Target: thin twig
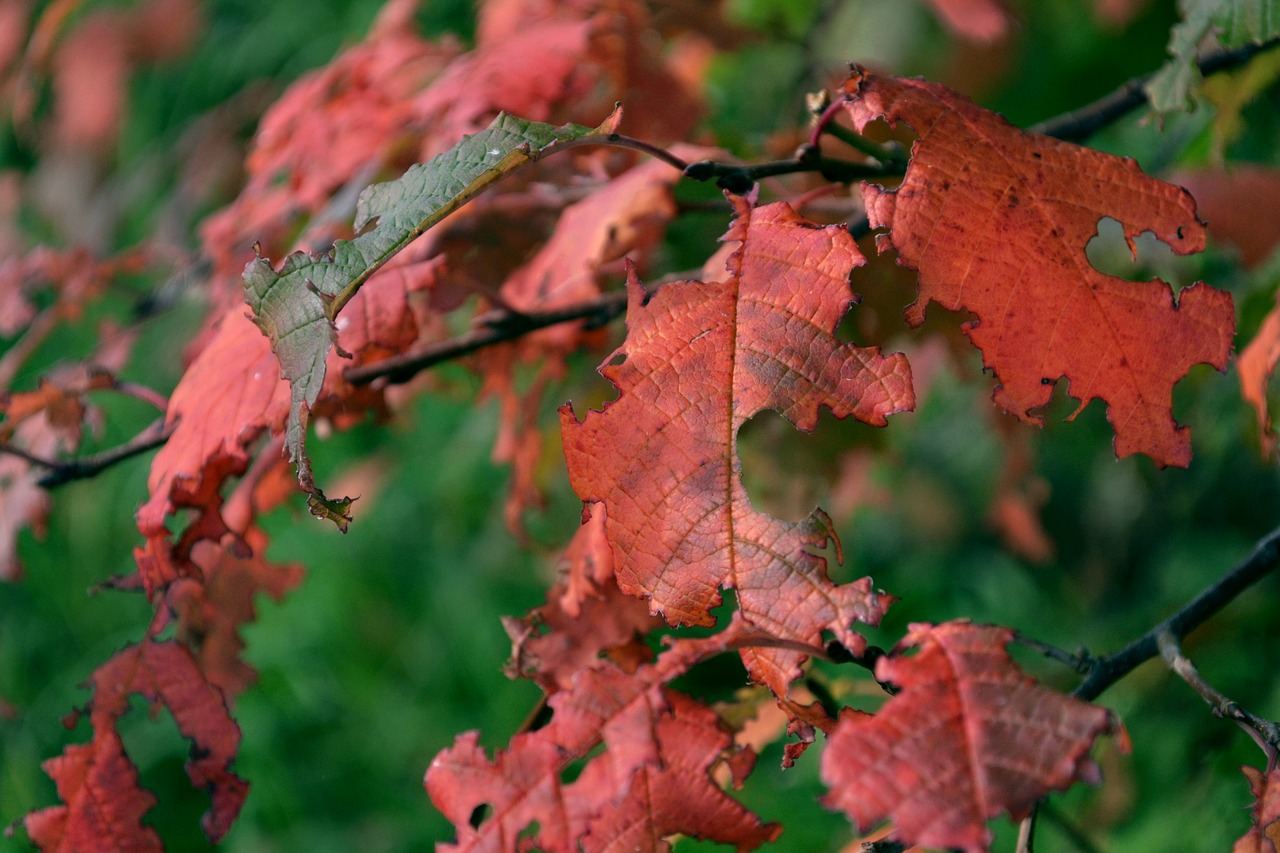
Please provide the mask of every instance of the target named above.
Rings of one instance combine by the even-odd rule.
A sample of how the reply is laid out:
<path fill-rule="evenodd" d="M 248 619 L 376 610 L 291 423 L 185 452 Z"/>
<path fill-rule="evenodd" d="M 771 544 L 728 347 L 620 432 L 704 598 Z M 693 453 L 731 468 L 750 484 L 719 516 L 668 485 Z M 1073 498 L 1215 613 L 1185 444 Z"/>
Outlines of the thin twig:
<path fill-rule="evenodd" d="M 1266 754 L 1269 767 L 1274 766 L 1280 749 L 1280 724 L 1257 716 L 1224 695 L 1206 681 L 1191 661 L 1184 654 L 1177 638 L 1168 631 L 1161 631 L 1157 637 L 1157 643 L 1162 657 L 1173 671 L 1196 691 L 1212 709 L 1216 716 L 1234 721 L 1253 737 Z"/>
<path fill-rule="evenodd" d="M 1013 641 L 1034 650 L 1046 657 L 1068 665 L 1082 675 L 1089 671 L 1090 662 L 1087 656 L 1081 653 L 1072 653 L 1047 643 L 1037 640 L 1015 631 Z"/>
<path fill-rule="evenodd" d="M 1063 114 L 1027 128 L 1031 132 L 1045 135 L 1068 141 L 1079 142 L 1149 101 L 1145 87 L 1155 75 L 1147 74 L 1129 80 L 1107 95 L 1084 107 Z M 1280 37 L 1257 44 L 1249 44 L 1235 49 L 1223 49 L 1209 53 L 1196 63 L 1203 76 L 1241 66 L 1258 54 L 1280 45 Z"/>
<path fill-rule="evenodd" d="M 825 157 L 813 146 L 804 144 L 793 158 L 746 165 L 731 164 L 710 160 L 699 161 L 691 164 L 684 170 L 685 177 L 699 181 L 715 180 L 717 186 L 728 192 L 740 195 L 747 193 L 759 179 L 772 176 L 805 172 L 820 174 L 826 180 L 839 183 L 850 183 L 861 179 L 899 175 L 904 171 L 902 165 L 895 163 L 883 164 L 857 163 Z"/>
<path fill-rule="evenodd" d="M 1159 654 L 1158 637 L 1165 632 L 1180 640 L 1217 613 L 1249 587 L 1274 570 L 1280 563 L 1280 527 L 1259 541 L 1249 556 L 1164 621 L 1113 654 L 1098 658 L 1088 658 L 1088 675 L 1071 695 L 1091 701 L 1138 666 Z"/>
<path fill-rule="evenodd" d="M 391 383 L 405 383 L 419 372 L 437 364 L 464 356 L 493 345 L 515 339 L 535 330 L 577 320 L 587 320 L 590 327 L 604 325 L 624 312 L 627 300 L 626 291 L 613 291 L 583 302 L 542 312 L 506 313 L 499 319 L 491 320 L 487 328 L 480 329 L 443 341 L 436 342 L 371 364 L 347 369 L 343 374 L 346 381 L 354 385 L 367 384 L 384 376 Z"/>
<path fill-rule="evenodd" d="M 52 460 L 38 457 L 12 445 L 0 444 L 0 453 L 6 453 L 20 457 L 32 464 L 50 469 L 38 482 L 39 486 L 48 489 L 76 480 L 89 478 L 120 462 L 164 444 L 168 440 L 170 433 L 161 417 L 127 443 L 98 454 L 66 460 Z"/>

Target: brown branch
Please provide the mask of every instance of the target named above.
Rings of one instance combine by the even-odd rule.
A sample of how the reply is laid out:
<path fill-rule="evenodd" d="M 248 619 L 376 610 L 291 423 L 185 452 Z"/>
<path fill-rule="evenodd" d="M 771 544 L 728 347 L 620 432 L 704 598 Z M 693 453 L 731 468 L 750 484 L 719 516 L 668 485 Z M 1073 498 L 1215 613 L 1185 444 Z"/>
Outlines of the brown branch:
<path fill-rule="evenodd" d="M 120 462 L 164 444 L 168 439 L 171 431 L 165 428 L 164 419 L 157 420 L 127 443 L 97 454 L 66 460 L 52 460 L 39 457 L 13 445 L 0 444 L 0 452 L 17 456 L 34 465 L 50 469 L 38 482 L 39 486 L 48 489 L 76 480 L 90 478 Z"/>
<path fill-rule="evenodd" d="M 577 320 L 586 320 L 589 327 L 602 325 L 621 315 L 625 309 L 627 297 L 626 291 L 614 291 L 580 303 L 543 312 L 504 313 L 489 321 L 487 326 L 450 339 L 429 344 L 371 364 L 344 370 L 344 380 L 355 385 L 362 385 L 384 377 L 391 383 L 405 383 L 419 372 L 440 363 L 467 355 L 489 346 L 516 339 L 535 330 Z"/>
<path fill-rule="evenodd" d="M 1138 666 L 1159 654 L 1158 638 L 1165 633 L 1178 640 L 1185 638 L 1189 633 L 1213 616 L 1247 589 L 1280 565 L 1280 527 L 1259 541 L 1249 556 L 1164 621 L 1113 654 L 1097 658 L 1087 657 L 1088 675 L 1071 695 L 1091 701 Z"/>
<path fill-rule="evenodd" d="M 1253 737 L 1267 756 L 1269 768 L 1275 764 L 1280 748 L 1280 724 L 1254 715 L 1217 690 L 1204 679 L 1191 661 L 1184 654 L 1177 639 L 1169 631 L 1161 631 L 1156 638 L 1160 654 L 1172 670 L 1195 690 L 1210 706 L 1216 716 L 1234 721 Z"/>
<path fill-rule="evenodd" d="M 819 174 L 829 182 L 848 183 L 869 178 L 902 175 L 904 164 L 892 162 L 886 164 L 856 163 L 823 156 L 816 146 L 806 144 L 799 148 L 795 156 L 785 159 L 756 164 L 731 164 L 710 160 L 699 161 L 691 164 L 684 170 L 685 177 L 698 181 L 715 180 L 716 186 L 728 192 L 739 195 L 747 194 L 757 181 L 765 177 L 806 172 Z"/>
<path fill-rule="evenodd" d="M 1148 102 L 1145 88 L 1155 73 L 1132 78 L 1107 95 L 1088 105 L 1031 126 L 1026 130 L 1068 141 L 1079 142 Z M 1267 41 L 1231 49 L 1221 49 L 1207 54 L 1196 63 L 1202 77 L 1241 66 L 1258 54 L 1280 45 L 1280 38 L 1274 38 Z"/>

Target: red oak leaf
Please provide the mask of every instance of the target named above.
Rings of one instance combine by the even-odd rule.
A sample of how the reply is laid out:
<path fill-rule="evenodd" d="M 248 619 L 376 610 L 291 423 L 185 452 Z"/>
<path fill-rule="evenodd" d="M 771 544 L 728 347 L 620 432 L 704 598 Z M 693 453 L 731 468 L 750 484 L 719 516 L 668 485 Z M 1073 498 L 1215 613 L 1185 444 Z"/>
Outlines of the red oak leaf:
<path fill-rule="evenodd" d="M 677 833 L 733 845 L 739 850 L 751 850 L 778 837 L 783 828 L 776 824 L 766 824 L 711 781 L 710 768 L 723 760 L 733 740 L 713 711 L 683 695 L 669 692 L 667 696 L 670 712 L 657 720 L 658 763 L 641 768 L 633 778 L 626 797 L 616 808 L 609 808 L 594 822 L 580 844 L 584 853 L 613 853 L 668 848 L 653 841 Z M 579 779 L 589 786 L 599 764 L 589 766 Z M 734 755 L 754 758 L 754 754 L 743 749 Z"/>
<path fill-rule="evenodd" d="M 535 680 L 547 693 L 569 688 L 579 670 L 592 667 L 603 653 L 628 672 L 652 656 L 642 637 L 661 625 L 642 602 L 619 591 L 614 580 L 611 555 L 604 532 L 604 508 L 595 504 L 591 518 L 579 528 L 563 555 L 561 579 L 548 592 L 547 603 L 522 619 L 504 618 L 504 625 L 514 644 L 509 670 L 514 675 Z"/>
<path fill-rule="evenodd" d="M 240 657 L 245 644 L 239 633 L 241 627 L 256 620 L 256 597 L 263 592 L 277 602 L 302 580 L 303 567 L 293 564 L 276 565 L 265 561 L 266 535 L 257 527 L 248 531 L 243 540 L 251 551 L 248 557 L 206 543 L 199 543 L 193 550 L 192 559 L 200 568 L 203 582 L 174 584 L 167 601 L 178 616 L 178 639 L 193 649 L 205 678 L 229 698 L 234 698 L 256 680 L 256 671 Z"/>
<path fill-rule="evenodd" d="M 892 819 L 899 841 L 931 847 L 962 849 L 969 853 L 987 850 L 991 837 L 985 821 L 1005 811 L 1019 819 L 1041 796 L 1080 780 L 1097 782 L 1098 771 L 1088 754 L 1096 738 L 1118 727 L 1110 712 L 1041 686 L 1018 669 L 1004 649 L 1013 634 L 1007 629 L 954 622 L 936 626 L 916 624 L 893 653 L 876 663 L 876 680 L 895 683 L 901 690 L 874 715 L 842 718 L 823 755 L 822 777 L 831 790 L 825 802 L 846 812 L 863 832 L 881 820 Z M 900 656 L 906 648 L 919 646 L 915 657 Z"/>
<path fill-rule="evenodd" d="M 672 188 L 682 174 L 665 163 L 656 161 L 642 164 L 618 176 L 563 210 L 550 237 L 533 258 L 507 278 L 498 294 L 505 305 L 518 311 L 546 311 L 599 296 L 601 279 L 607 270 L 620 268 L 623 256 L 641 262 L 661 240 L 666 228 L 677 212 Z M 542 500 L 535 473 L 544 446 L 537 422 L 546 382 L 561 375 L 565 356 L 595 332 L 586 330 L 582 323 L 561 324 L 526 335 L 516 343 L 491 350 L 475 360 L 486 377 L 482 395 L 495 394 L 502 402 L 502 423 L 493 458 L 512 464 L 512 482 L 506 509 L 509 528 L 520 531 L 522 512 Z M 517 392 L 515 379 L 517 363 L 547 360 L 528 393 Z M 689 161 L 709 157 L 713 150 L 677 144 L 671 152 Z"/>
<path fill-rule="evenodd" d="M 707 639 L 677 641 L 658 660 L 629 675 L 608 664 L 580 672 L 572 688 L 551 696 L 552 719 L 543 729 L 519 734 L 490 761 L 472 731 L 435 757 L 423 780 L 434 805 L 456 826 L 458 844 L 438 846 L 441 851 L 575 850 L 617 849 L 611 845 L 649 827 L 645 850 L 668 850 L 658 834 L 691 833 L 750 849 L 777 835 L 776 827 L 763 825 L 749 812 L 732 801 L 712 782 L 708 771 L 718 758 L 732 759 L 731 739 L 714 713 L 661 686 L 699 661 L 751 636 L 737 619 L 729 629 Z M 587 763 L 576 780 L 565 782 L 565 772 L 584 758 Z M 478 824 L 472 822 L 486 804 L 492 813 Z M 586 758 L 602 742 L 605 751 Z M 677 787 L 666 794 L 658 789 L 664 785 Z"/>
<path fill-rule="evenodd" d="M 138 822 L 156 800 L 138 786 L 137 770 L 124 753 L 115 723 L 129 711 L 131 694 L 139 694 L 170 712 L 180 732 L 193 743 L 187 773 L 194 787 L 210 792 L 212 804 L 201 823 L 212 842 L 220 839 L 231 826 L 247 794 L 247 783 L 231 771 L 241 733 L 228 713 L 221 693 L 207 682 L 189 651 L 179 643 L 147 641 L 121 651 L 95 671 L 91 680 L 94 693 L 89 712 L 95 738 L 88 746 L 69 746 L 63 755 L 44 764 L 65 804 L 30 814 L 24 821 L 30 835 L 44 850 L 159 850 L 162 846 L 153 831 Z"/>
<path fill-rule="evenodd" d="M 855 621 L 876 624 L 890 601 L 865 579 L 840 587 L 830 583 L 824 559 L 814 553 L 835 536 L 820 509 L 798 524 L 781 521 L 755 511 L 742 485 L 736 447 L 736 432 L 747 419 L 768 407 L 777 410 L 803 431 L 814 429 L 820 405 L 875 425 L 913 405 L 908 364 L 900 354 L 888 356 L 839 341 L 832 333 L 855 298 L 848 286 L 849 272 L 864 261 L 846 230 L 813 226 L 782 203 L 756 209 L 735 198 L 738 217 L 726 238 L 743 243 L 731 258 L 724 282 L 677 282 L 650 294 L 630 275 L 627 340 L 599 370 L 618 390 L 620 397 L 578 423 L 569 405 L 561 409 L 565 451 L 572 485 L 585 503 L 604 502 L 617 582 L 626 593 L 650 597 L 650 608 L 673 624 L 714 624 L 710 611 L 721 602 L 720 587 L 735 588 L 740 611 L 751 626 L 780 638 L 815 645 L 826 629 L 855 651 L 865 643 L 850 627 Z M 784 696 L 803 656 L 794 651 L 756 650 L 742 654 L 753 677 Z"/>
<path fill-rule="evenodd" d="M 1253 767 L 1246 766 L 1241 768 L 1249 782 L 1255 801 L 1252 813 L 1253 824 L 1248 832 L 1235 842 L 1231 853 L 1277 853 L 1280 849 L 1280 769 L 1273 769 L 1265 774 Z"/>
<path fill-rule="evenodd" d="M 1149 229 L 1181 255 L 1202 250 L 1205 231 L 1187 191 L 1145 176 L 1133 161 L 1022 131 L 943 86 L 922 81 L 880 77 L 857 70 L 844 85 L 848 109 L 859 130 L 878 117 L 911 125 L 919 134 L 906 175 L 895 192 L 864 184 L 864 196 L 871 225 L 891 229 L 878 240 L 880 250 L 896 249 L 900 263 L 919 270 L 919 299 L 907 312 L 908 321 L 918 326 L 930 301 L 978 315 L 964 329 L 1000 381 L 994 398 L 1005 410 L 1028 422 L 1041 422 L 1031 411 L 1049 402 L 1053 381 L 1065 376 L 1082 407 L 1096 397 L 1107 402 L 1117 456 L 1145 453 L 1162 465 L 1187 466 L 1191 455 L 1189 432 L 1175 423 L 1171 413 L 1171 388 L 1196 363 L 1225 368 L 1235 325 L 1230 295 L 1199 283 L 1175 296 L 1163 281 L 1132 283 L 1103 274 L 1090 265 L 1084 250 L 1103 216 L 1124 222 L 1127 240 Z"/>
<path fill-rule="evenodd" d="M 1277 446 L 1267 399 L 1267 392 L 1270 380 L 1280 359 L 1280 303 L 1267 314 L 1253 340 L 1243 349 L 1238 360 L 1238 369 L 1243 398 L 1254 407 L 1257 413 L 1260 439 L 1264 454 L 1270 457 L 1275 455 Z"/>

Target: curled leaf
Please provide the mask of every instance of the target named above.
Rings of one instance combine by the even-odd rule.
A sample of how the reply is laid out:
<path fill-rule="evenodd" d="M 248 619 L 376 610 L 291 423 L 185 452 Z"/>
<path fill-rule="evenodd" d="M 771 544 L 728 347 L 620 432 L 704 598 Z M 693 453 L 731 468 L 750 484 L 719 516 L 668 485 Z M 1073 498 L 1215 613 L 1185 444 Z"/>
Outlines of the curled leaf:
<path fill-rule="evenodd" d="M 338 241 L 329 251 L 317 254 L 294 252 L 277 271 L 266 258 L 258 256 L 243 271 L 246 300 L 254 312 L 254 321 L 271 342 L 285 378 L 290 382 L 290 407 L 285 432 L 287 452 L 297 465 L 299 481 L 325 509 L 324 516 L 336 521 L 344 517 L 334 501 L 320 496 L 304 449 L 307 418 L 323 387 L 328 354 L 336 345 L 335 317 L 369 277 L 418 236 L 505 175 L 544 156 L 559 143 L 614 130 L 619 116 L 618 112 L 597 129 L 573 125 L 558 127 L 500 114 L 486 130 L 464 138 L 453 148 L 409 169 L 400 179 L 368 187 L 360 197 L 355 224 L 356 231 L 374 226 L 350 241 Z"/>

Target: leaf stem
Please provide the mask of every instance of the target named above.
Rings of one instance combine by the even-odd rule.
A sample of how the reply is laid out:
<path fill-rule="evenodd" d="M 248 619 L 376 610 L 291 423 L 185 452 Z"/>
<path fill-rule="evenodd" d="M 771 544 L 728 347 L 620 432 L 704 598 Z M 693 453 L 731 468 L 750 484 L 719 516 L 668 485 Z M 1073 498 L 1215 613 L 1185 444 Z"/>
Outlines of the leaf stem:
<path fill-rule="evenodd" d="M 809 145 L 816 148 L 820 146 L 820 136 L 825 133 L 884 164 L 897 164 L 905 168 L 907 158 L 899 146 L 893 145 L 882 145 L 871 140 L 851 129 L 837 123 L 835 119 L 845 107 L 845 100 L 835 100 L 828 104 L 815 119 L 809 141 Z"/>

